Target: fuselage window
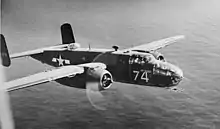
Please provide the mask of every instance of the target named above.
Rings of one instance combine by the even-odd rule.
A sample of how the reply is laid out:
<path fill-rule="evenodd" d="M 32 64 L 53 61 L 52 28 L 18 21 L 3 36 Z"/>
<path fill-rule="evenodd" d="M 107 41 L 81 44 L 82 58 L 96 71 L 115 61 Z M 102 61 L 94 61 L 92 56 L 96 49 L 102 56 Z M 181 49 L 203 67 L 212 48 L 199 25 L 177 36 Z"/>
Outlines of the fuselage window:
<path fill-rule="evenodd" d="M 129 64 L 145 64 L 145 62 L 144 57 L 137 55 L 132 55 L 129 60 Z"/>

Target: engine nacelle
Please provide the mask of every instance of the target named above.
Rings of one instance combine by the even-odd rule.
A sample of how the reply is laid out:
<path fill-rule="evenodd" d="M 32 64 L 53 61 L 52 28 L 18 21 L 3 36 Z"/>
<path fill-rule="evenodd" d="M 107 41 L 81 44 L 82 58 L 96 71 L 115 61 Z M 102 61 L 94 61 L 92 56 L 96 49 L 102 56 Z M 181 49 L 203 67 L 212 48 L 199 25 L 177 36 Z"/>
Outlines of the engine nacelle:
<path fill-rule="evenodd" d="M 158 60 L 166 62 L 165 61 L 165 60 L 164 56 L 160 53 L 155 51 L 155 52 L 150 53 Z"/>
<path fill-rule="evenodd" d="M 87 77 L 86 79 L 87 83 L 94 83 L 92 82 L 98 83 L 98 87 L 101 92 L 101 90 L 105 90 L 109 88 L 110 88 L 113 82 L 113 80 L 112 76 L 110 72 L 104 69 L 98 68 L 89 68 L 87 71 Z"/>

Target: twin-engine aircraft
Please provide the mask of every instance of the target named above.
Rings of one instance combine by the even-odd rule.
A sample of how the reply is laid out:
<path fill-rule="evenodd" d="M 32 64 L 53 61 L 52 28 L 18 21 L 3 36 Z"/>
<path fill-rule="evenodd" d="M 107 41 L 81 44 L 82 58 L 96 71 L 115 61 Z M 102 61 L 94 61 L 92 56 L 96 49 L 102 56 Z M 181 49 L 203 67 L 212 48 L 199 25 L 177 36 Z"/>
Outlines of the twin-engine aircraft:
<path fill-rule="evenodd" d="M 52 81 L 68 86 L 78 88 L 89 89 L 89 91 L 100 91 L 109 89 L 114 81 L 117 82 L 133 84 L 144 86 L 149 86 L 167 88 L 176 87 L 180 83 L 183 78 L 183 73 L 180 68 L 166 61 L 163 55 L 156 50 L 160 49 L 185 37 L 182 35 L 172 37 L 126 49 L 120 50 L 118 46 L 114 46 L 110 49 L 85 48 L 81 48 L 79 43 L 76 42 L 74 37 L 71 25 L 68 23 L 64 23 L 61 27 L 62 44 L 54 46 L 13 54 L 9 54 L 4 36 L 1 33 L 1 49 L 2 65 L 9 68 L 12 59 L 24 57 L 28 56 L 41 62 L 56 67 L 53 69 L 38 73 L 32 75 L 7 82 L 4 83 L 4 88 L 8 91 L 12 91 Z"/>

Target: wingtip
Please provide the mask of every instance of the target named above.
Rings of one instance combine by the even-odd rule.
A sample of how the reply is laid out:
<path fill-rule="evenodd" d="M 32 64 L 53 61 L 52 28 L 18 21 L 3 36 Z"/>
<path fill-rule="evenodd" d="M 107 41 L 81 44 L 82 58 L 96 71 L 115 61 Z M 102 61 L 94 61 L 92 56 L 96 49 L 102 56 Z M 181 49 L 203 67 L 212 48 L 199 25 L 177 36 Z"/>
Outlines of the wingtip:
<path fill-rule="evenodd" d="M 186 36 L 184 35 L 177 35 L 176 37 L 179 39 L 185 39 Z"/>

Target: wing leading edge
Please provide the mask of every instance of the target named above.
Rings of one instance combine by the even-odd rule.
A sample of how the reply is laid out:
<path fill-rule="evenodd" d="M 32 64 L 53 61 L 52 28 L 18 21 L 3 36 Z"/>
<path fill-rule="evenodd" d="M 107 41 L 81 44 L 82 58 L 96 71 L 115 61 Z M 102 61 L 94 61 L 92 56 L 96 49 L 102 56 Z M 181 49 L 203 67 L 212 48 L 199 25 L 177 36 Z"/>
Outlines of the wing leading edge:
<path fill-rule="evenodd" d="M 61 45 L 60 45 L 48 47 L 38 49 L 32 50 L 27 51 L 18 53 L 12 54 L 10 56 L 11 59 L 18 58 L 22 57 L 29 56 L 36 54 L 42 53 L 47 50 L 53 50 L 62 51 L 67 49 L 68 45 L 69 44 L 63 44 Z"/>
<path fill-rule="evenodd" d="M 77 74 L 81 74 L 84 73 L 84 68 L 100 68 L 105 69 L 106 67 L 106 65 L 102 63 L 96 62 L 92 62 L 94 63 L 88 63 L 77 65 L 70 65 L 61 67 L 47 71 L 38 73 L 25 77 L 14 80 L 7 82 L 4 83 L 2 88 L 6 90 L 7 91 L 12 91 L 16 90 L 33 86 L 44 83 L 52 81 L 66 77 L 72 77 Z"/>
<path fill-rule="evenodd" d="M 48 71 L 44 72 L 42 72 L 25 77 L 14 80 L 7 82 L 4 83 L 3 87 L 8 91 L 12 91 L 28 87 L 52 81 L 65 77 L 72 76 L 78 74 L 80 74 L 84 72 L 84 68 L 83 67 L 73 66 L 64 66 L 62 67 Z"/>
<path fill-rule="evenodd" d="M 179 35 L 175 36 L 163 39 L 156 41 L 146 44 L 141 45 L 134 47 L 123 50 L 124 52 L 131 51 L 146 51 L 144 52 L 154 51 L 162 48 L 166 46 L 176 42 L 180 40 L 185 38 L 185 36 L 183 35 Z"/>

